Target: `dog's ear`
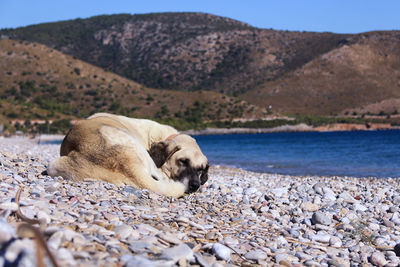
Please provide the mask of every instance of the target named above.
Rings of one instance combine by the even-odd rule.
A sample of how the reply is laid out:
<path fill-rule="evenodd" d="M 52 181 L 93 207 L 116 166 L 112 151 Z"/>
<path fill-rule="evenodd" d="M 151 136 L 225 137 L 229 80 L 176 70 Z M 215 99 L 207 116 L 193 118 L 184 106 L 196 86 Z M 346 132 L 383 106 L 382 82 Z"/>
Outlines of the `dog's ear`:
<path fill-rule="evenodd" d="M 207 164 L 205 169 L 202 172 L 200 176 L 200 179 L 201 185 L 205 184 L 208 179 L 208 176 L 209 164 Z"/>
<path fill-rule="evenodd" d="M 180 150 L 180 147 L 175 144 L 175 142 L 171 141 L 162 141 L 152 144 L 151 149 L 150 147 L 149 153 L 154 162 L 158 169 L 159 168 L 160 168 L 173 154 L 179 150 Z"/>

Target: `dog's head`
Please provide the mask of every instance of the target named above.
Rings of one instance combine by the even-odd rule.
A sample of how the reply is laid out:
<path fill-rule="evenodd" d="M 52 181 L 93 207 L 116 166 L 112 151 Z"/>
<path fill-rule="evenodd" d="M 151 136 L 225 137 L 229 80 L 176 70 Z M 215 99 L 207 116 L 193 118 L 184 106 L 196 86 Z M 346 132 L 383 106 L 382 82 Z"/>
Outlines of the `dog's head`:
<path fill-rule="evenodd" d="M 149 153 L 158 168 L 162 169 L 165 174 L 171 179 L 182 182 L 186 187 L 186 193 L 191 193 L 197 191 L 201 185 L 203 185 L 208 179 L 208 172 L 209 164 L 207 159 L 202 152 L 195 139 L 185 134 L 180 134 L 163 141 L 155 143 L 151 146 Z"/>

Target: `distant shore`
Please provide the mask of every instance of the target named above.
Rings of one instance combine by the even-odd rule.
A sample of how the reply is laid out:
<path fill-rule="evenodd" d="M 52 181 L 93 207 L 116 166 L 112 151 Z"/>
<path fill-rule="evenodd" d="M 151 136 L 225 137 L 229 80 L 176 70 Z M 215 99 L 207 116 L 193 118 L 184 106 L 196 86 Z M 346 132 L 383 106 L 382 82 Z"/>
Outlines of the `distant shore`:
<path fill-rule="evenodd" d="M 391 126 L 390 124 L 379 123 L 373 124 L 354 124 L 344 123 L 332 124 L 321 126 L 315 127 L 308 125 L 302 123 L 297 125 L 285 125 L 272 128 L 209 128 L 198 130 L 188 130 L 182 132 L 191 135 L 209 135 L 232 134 L 252 134 L 263 133 L 286 132 L 320 132 L 343 131 L 350 131 L 387 130 L 400 129 L 400 127 Z"/>
<path fill-rule="evenodd" d="M 180 132 L 190 135 L 213 135 L 236 134 L 253 134 L 266 133 L 289 132 L 322 132 L 345 131 L 363 131 L 386 130 L 399 130 L 400 126 L 393 126 L 388 123 L 370 123 L 366 124 L 346 123 L 340 123 L 330 124 L 319 126 L 311 126 L 304 123 L 294 125 L 284 125 L 276 127 L 270 128 L 246 128 L 242 127 L 224 128 L 211 128 L 211 127 L 199 130 L 195 129 L 186 130 Z M 44 137 L 47 141 L 50 139 L 54 141 L 58 139 L 63 139 L 64 135 L 60 134 L 35 134 L 32 136 L 40 136 L 40 140 Z M 22 134 L 16 134 L 22 136 L 26 135 L 21 133 Z"/>

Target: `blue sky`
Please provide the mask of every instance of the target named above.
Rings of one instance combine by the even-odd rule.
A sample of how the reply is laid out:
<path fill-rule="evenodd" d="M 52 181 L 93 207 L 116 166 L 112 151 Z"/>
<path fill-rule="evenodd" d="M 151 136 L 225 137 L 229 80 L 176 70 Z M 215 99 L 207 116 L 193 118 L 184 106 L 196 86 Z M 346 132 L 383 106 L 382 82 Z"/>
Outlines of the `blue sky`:
<path fill-rule="evenodd" d="M 200 1 L 188 0 L 112 0 L 106 1 L 98 0 L 0 0 L 0 28 L 11 28 L 33 24 L 79 18 L 85 18 L 96 15 L 106 14 L 129 13 L 133 14 L 154 12 L 191 11 L 210 13 L 235 19 L 260 28 L 271 28 L 280 30 L 313 31 L 321 32 L 326 31 L 340 33 L 356 33 L 375 30 L 400 30 L 400 0 L 334 0 L 247 0 L 204 0 Z"/>

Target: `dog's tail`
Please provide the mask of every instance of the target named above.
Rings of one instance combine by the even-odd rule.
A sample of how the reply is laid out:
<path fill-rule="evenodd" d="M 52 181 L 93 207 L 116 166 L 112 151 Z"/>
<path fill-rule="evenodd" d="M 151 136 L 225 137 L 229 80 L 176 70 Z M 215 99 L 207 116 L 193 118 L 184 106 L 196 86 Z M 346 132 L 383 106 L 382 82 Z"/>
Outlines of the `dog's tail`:
<path fill-rule="evenodd" d="M 89 177 L 93 177 L 93 168 L 91 163 L 84 158 L 79 156 L 79 154 L 73 152 L 66 156 L 62 156 L 53 160 L 49 165 L 46 171 L 45 171 L 47 175 L 49 175 L 53 177 L 57 176 L 61 176 L 66 179 L 75 180 L 81 180 Z"/>

